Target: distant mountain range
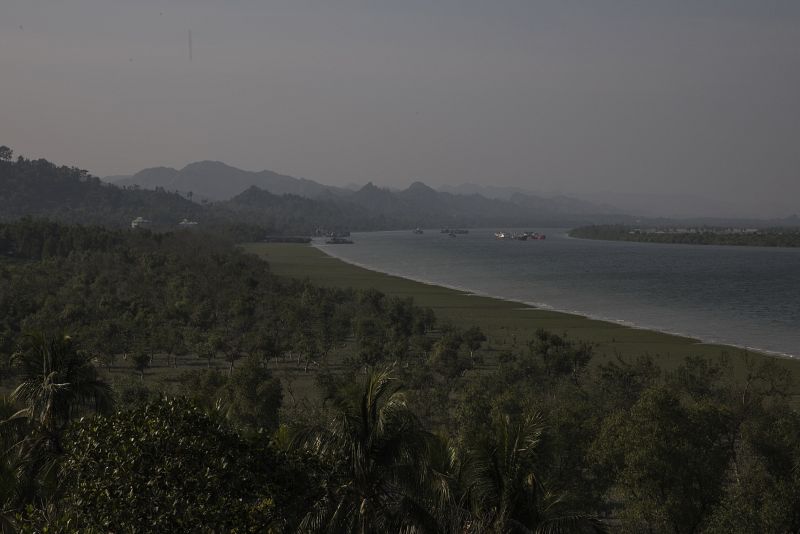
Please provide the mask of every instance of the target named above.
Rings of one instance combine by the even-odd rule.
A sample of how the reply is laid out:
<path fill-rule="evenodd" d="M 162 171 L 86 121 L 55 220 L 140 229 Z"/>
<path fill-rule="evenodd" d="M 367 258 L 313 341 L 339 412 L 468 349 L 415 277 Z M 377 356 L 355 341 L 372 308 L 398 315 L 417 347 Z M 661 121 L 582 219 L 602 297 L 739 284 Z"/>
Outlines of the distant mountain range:
<path fill-rule="evenodd" d="M 117 227 L 130 227 L 133 220 L 141 217 L 150 221 L 153 229 L 180 229 L 182 218 L 199 224 L 192 226 L 230 235 L 239 240 L 254 240 L 269 234 L 311 235 L 319 229 L 330 231 L 359 231 L 447 227 L 525 228 L 530 229 L 555 226 L 570 227 L 594 224 L 675 224 L 675 220 L 637 219 L 624 214 L 609 213 L 610 208 L 566 197 L 547 198 L 512 190 L 507 198 L 489 198 L 478 193 L 460 194 L 438 191 L 418 181 L 404 190 L 394 191 L 369 183 L 355 190 L 330 187 L 308 180 L 297 179 L 268 171 L 253 173 L 215 162 L 200 162 L 178 170 L 165 168 L 151 169 L 117 180 L 116 185 L 104 182 L 79 169 L 55 165 L 47 161 L 20 159 L 13 161 L 0 161 L 0 222 L 30 216 L 83 224 L 98 224 Z M 743 220 L 707 220 L 684 221 L 680 224 L 704 225 L 775 226 L 800 224 L 796 218 L 769 221 Z M 221 197 L 241 187 L 245 188 L 227 200 L 207 200 Z M 247 185 L 255 180 L 261 185 Z"/>
<path fill-rule="evenodd" d="M 254 187 L 276 195 L 294 195 L 351 209 L 358 207 L 372 220 L 403 221 L 413 225 L 436 224 L 482 225 L 492 223 L 513 224 L 586 222 L 599 220 L 608 221 L 625 216 L 622 212 L 606 205 L 600 205 L 564 196 L 542 197 L 520 189 L 506 188 L 493 188 L 467 185 L 447 191 L 438 191 L 421 182 L 415 182 L 405 190 L 397 191 L 381 188 L 369 183 L 362 187 L 341 188 L 324 185 L 311 180 L 283 175 L 267 170 L 256 172 L 242 170 L 216 161 L 203 161 L 190 164 L 179 170 L 167 167 L 148 168 L 130 176 L 118 176 L 105 178 L 120 186 L 136 186 L 149 189 L 162 188 L 168 191 L 178 191 L 195 199 L 227 201 L 235 207 L 243 200 L 237 196 Z M 246 196 L 248 204 L 252 205 L 254 193 L 250 190 Z"/>
<path fill-rule="evenodd" d="M 169 167 L 155 167 L 142 170 L 133 175 L 108 177 L 104 179 L 119 186 L 138 186 L 151 189 L 161 187 L 167 190 L 189 193 L 214 201 L 228 200 L 252 186 L 258 187 L 277 195 L 290 194 L 313 198 L 329 193 L 350 191 L 320 184 L 315 181 L 283 175 L 267 170 L 256 172 L 239 169 L 217 161 L 200 161 L 188 165 L 179 170 Z"/>
<path fill-rule="evenodd" d="M 308 180 L 300 180 L 267 172 L 249 173 L 217 163 L 199 163 L 178 171 L 161 168 L 138 174 L 150 188 L 130 183 L 120 186 L 102 181 L 79 169 L 55 165 L 43 159 L 31 160 L 21 158 L 15 161 L 0 161 L 0 222 L 29 216 L 82 224 L 96 224 L 115 227 L 130 227 L 134 219 L 145 218 L 153 229 L 166 230 L 180 228 L 182 219 L 198 224 L 192 226 L 235 235 L 237 239 L 257 239 L 266 234 L 312 234 L 319 229 L 330 231 L 363 230 L 383 230 L 421 227 L 456 226 L 527 227 L 560 224 L 566 226 L 595 223 L 621 222 L 617 218 L 565 216 L 543 209 L 533 209 L 523 204 L 530 200 L 520 197 L 515 202 L 488 198 L 478 195 L 456 195 L 437 191 L 418 181 L 403 191 L 392 191 L 368 184 L 355 191 L 327 187 Z M 246 183 L 253 175 L 275 188 L 316 193 L 316 198 L 290 193 L 277 194 L 252 185 L 229 200 L 207 201 L 187 198 L 197 184 L 209 184 L 216 181 Z M 221 190 L 206 188 L 196 195 L 222 195 Z"/>

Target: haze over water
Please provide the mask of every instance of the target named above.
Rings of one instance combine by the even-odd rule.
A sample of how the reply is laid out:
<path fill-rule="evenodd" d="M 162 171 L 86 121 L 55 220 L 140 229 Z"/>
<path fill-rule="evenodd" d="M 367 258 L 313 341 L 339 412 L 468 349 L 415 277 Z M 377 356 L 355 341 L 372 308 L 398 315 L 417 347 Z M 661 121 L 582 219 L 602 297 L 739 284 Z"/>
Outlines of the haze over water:
<path fill-rule="evenodd" d="M 414 235 L 410 231 L 376 232 L 353 234 L 354 245 L 319 245 L 325 252 L 348 262 L 386 273 L 497 297 L 652 329 L 686 335 L 706 341 L 729 344 L 800 357 L 800 249 L 679 245 L 581 240 L 569 238 L 563 229 L 529 228 L 547 234 L 547 241 L 494 240 L 494 230 L 471 230 L 469 234 L 451 238 L 437 230 L 428 230 L 422 235 Z"/>

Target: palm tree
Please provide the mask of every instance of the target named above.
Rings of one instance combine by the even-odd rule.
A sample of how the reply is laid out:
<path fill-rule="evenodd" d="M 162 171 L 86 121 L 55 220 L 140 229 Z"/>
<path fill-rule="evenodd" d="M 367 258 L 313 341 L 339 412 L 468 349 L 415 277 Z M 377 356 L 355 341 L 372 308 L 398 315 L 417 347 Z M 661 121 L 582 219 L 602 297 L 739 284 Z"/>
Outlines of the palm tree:
<path fill-rule="evenodd" d="M 25 418 L 50 438 L 53 450 L 60 451 L 60 437 L 66 425 L 76 416 L 86 411 L 109 412 L 113 406 L 112 388 L 101 379 L 86 353 L 79 350 L 73 340 L 67 335 L 49 336 L 38 333 L 29 335 L 24 338 L 19 351 L 12 356 L 12 360 L 20 369 L 21 382 L 11 394 L 11 399 L 23 405 L 23 409 L 13 416 Z"/>
<path fill-rule="evenodd" d="M 358 397 L 336 400 L 336 414 L 327 425 L 300 433 L 295 440 L 333 469 L 323 496 L 301 522 L 300 531 L 346 533 L 401 532 L 421 532 L 438 530 L 435 520 L 422 501 L 420 488 L 424 485 L 428 471 L 428 450 L 432 436 L 423 429 L 421 423 L 408 407 L 405 399 L 387 370 L 368 374 Z"/>
<path fill-rule="evenodd" d="M 32 334 L 24 338 L 19 351 L 11 357 L 20 370 L 21 381 L 9 398 L 21 408 L 17 412 L 3 419 L 0 428 L 4 439 L 16 442 L 5 453 L 14 456 L 13 462 L 16 466 L 18 502 L 29 501 L 44 483 L 51 482 L 57 457 L 63 452 L 61 442 L 64 430 L 72 419 L 88 411 L 109 412 L 113 406 L 112 390 L 108 384 L 101 380 L 86 354 L 78 350 L 73 340 L 68 335 L 48 336 L 41 334 Z"/>
<path fill-rule="evenodd" d="M 561 497 L 548 491 L 536 473 L 536 453 L 544 431 L 543 419 L 540 413 L 534 412 L 521 417 L 517 422 L 507 415 L 496 418 L 493 431 L 485 437 L 469 451 L 466 468 L 469 481 L 467 490 L 473 516 L 465 527 L 464 532 L 491 532 L 507 534 L 550 533 L 568 532 L 573 533 L 593 533 L 604 532 L 602 523 L 584 515 L 566 512 L 560 509 Z"/>
<path fill-rule="evenodd" d="M 24 427 L 20 425 L 8 424 L 10 425 L 2 425 L 0 435 L 0 532 L 14 532 L 13 527 L 14 511 L 11 504 L 16 500 L 19 489 L 16 478 L 17 466 L 17 458 L 13 451 L 23 436 L 20 432 Z M 11 400 L 6 397 L 0 397 L 0 423 L 13 416 L 16 410 Z"/>
<path fill-rule="evenodd" d="M 422 502 L 426 503 L 427 508 L 434 514 L 439 527 L 438 531 L 444 533 L 462 534 L 469 531 L 469 525 L 475 523 L 469 508 L 470 466 L 470 459 L 465 450 L 450 440 L 444 437 L 438 437 L 431 442 L 428 455 L 429 466 L 425 481 L 421 488 L 422 492 L 418 498 Z"/>

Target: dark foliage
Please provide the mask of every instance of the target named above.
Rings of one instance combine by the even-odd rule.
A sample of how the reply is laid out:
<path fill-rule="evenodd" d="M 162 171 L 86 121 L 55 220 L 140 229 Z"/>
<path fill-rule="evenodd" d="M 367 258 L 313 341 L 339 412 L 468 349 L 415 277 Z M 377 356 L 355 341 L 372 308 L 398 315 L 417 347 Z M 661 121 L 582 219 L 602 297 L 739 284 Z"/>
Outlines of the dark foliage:
<path fill-rule="evenodd" d="M 266 263 L 220 239 L 198 232 L 122 231 L 27 220 L 0 226 L 0 371 L 13 396 L 0 404 L 0 492 L 3 528 L 26 530 L 162 531 L 443 532 L 596 532 L 610 525 L 622 532 L 792 532 L 800 530 L 800 424 L 791 377 L 771 361 L 743 357 L 744 375 L 733 373 L 729 358 L 691 358 L 667 373 L 649 356 L 598 362 L 591 345 L 540 329 L 518 348 L 495 355 L 484 332 L 439 324 L 431 311 L 380 292 L 326 289 L 273 276 Z M 317 384 L 322 402 L 282 408 L 285 391 L 271 364 L 291 360 L 295 373 Z M 152 381 L 153 367 L 173 367 L 189 358 L 205 371 L 175 371 L 175 389 L 189 399 L 161 398 L 169 384 Z M 100 372 L 127 356 L 142 373 L 111 393 Z M 120 411 L 107 415 L 115 397 Z"/>
<path fill-rule="evenodd" d="M 243 440 L 236 432 L 185 401 L 165 400 L 107 417 L 87 419 L 75 427 L 69 435 L 62 465 L 63 495 L 60 505 L 65 512 L 59 521 L 71 530 L 130 532 L 148 531 L 179 532 L 197 531 L 212 532 L 236 530 L 242 532 L 260 532 L 280 526 L 284 511 L 280 507 L 296 497 L 289 486 L 302 485 L 303 476 L 299 473 L 288 475 L 289 465 L 269 449 Z"/>

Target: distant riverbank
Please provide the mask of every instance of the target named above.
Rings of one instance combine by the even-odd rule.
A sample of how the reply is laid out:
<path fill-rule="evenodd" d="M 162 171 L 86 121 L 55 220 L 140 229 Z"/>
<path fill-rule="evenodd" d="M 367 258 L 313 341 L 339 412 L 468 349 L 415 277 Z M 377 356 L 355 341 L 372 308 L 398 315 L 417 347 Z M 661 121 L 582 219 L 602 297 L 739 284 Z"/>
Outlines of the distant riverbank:
<path fill-rule="evenodd" d="M 689 356 L 717 357 L 724 352 L 728 353 L 735 368 L 744 371 L 744 351 L 735 347 L 700 342 L 696 339 L 627 326 L 618 323 L 591 319 L 583 316 L 553 311 L 512 301 L 478 295 L 468 292 L 420 282 L 386 274 L 356 266 L 327 255 L 319 249 L 310 246 L 283 244 L 248 244 L 245 248 L 267 260 L 275 274 L 299 278 L 308 278 L 315 283 L 331 287 L 375 288 L 388 294 L 403 297 L 413 297 L 419 305 L 431 307 L 440 319 L 464 327 L 479 325 L 489 337 L 489 345 L 495 353 L 525 345 L 538 327 L 595 344 L 598 362 L 611 360 L 618 356 L 628 359 L 649 354 L 666 368 L 673 367 Z M 800 372 L 800 362 L 776 357 L 777 365 Z M 766 355 L 750 352 L 751 357 L 758 360 Z"/>
<path fill-rule="evenodd" d="M 784 247 L 800 247 L 800 229 L 770 229 L 766 230 L 731 228 L 655 228 L 645 229 L 616 225 L 596 225 L 576 228 L 569 231 L 568 236 L 577 238 L 616 241 L 625 241 L 670 244 L 716 245 L 737 246 Z"/>

